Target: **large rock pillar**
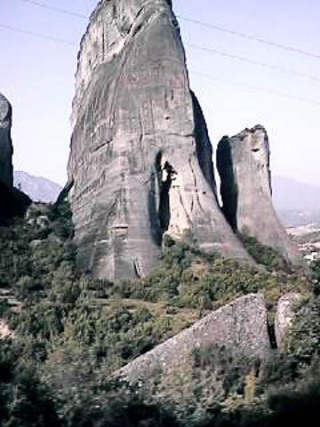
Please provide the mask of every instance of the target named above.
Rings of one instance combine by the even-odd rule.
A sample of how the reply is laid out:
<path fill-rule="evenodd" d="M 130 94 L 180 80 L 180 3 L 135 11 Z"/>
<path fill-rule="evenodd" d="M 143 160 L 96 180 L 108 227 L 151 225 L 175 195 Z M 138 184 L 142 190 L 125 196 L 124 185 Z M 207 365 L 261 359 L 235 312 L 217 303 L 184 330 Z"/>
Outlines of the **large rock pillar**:
<path fill-rule="evenodd" d="M 302 259 L 298 249 L 290 239 L 273 208 L 272 199 L 269 140 L 265 129 L 259 125 L 251 129 L 246 129 L 237 135 L 230 138 L 226 136 L 219 142 L 217 153 L 217 164 L 221 179 L 221 195 L 223 203 L 223 209 L 225 216 L 235 232 L 254 237 L 261 243 L 274 249 L 287 260 L 295 264 L 302 264 Z"/>
<path fill-rule="evenodd" d="M 177 240 L 185 240 L 207 251 L 216 251 L 225 256 L 250 261 L 249 257 L 225 220 L 217 204 L 212 163 L 212 151 L 201 109 L 190 90 L 184 51 L 177 22 L 171 8 L 171 2 L 166 0 L 107 0 L 100 2 L 92 15 L 87 31 L 82 40 L 76 79 L 76 91 L 73 111 L 74 127 L 68 171 L 69 181 L 73 186 L 69 196 L 75 225 L 75 240 L 78 246 L 78 265 L 97 277 L 111 279 L 143 277 L 157 264 L 163 238 L 166 234 Z"/>

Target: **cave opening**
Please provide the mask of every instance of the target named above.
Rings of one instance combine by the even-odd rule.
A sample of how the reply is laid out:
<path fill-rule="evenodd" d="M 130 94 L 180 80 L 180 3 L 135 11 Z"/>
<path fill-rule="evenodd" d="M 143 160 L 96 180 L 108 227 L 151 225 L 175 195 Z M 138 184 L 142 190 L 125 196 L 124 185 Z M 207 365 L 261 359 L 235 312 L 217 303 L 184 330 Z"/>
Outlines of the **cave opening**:
<path fill-rule="evenodd" d="M 168 230 L 170 222 L 170 195 L 169 195 L 173 179 L 175 172 L 173 168 L 170 163 L 166 161 L 161 171 L 160 197 L 159 206 L 159 217 L 161 229 L 163 233 Z"/>

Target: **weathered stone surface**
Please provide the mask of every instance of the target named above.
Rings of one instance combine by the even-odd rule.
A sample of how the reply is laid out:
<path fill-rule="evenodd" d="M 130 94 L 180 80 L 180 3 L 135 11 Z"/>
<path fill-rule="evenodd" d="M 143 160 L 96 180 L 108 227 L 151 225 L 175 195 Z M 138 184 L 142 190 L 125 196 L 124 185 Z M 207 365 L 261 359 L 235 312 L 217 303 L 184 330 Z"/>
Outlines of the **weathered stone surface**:
<path fill-rule="evenodd" d="M 270 154 L 268 137 L 264 128 L 259 125 L 251 129 L 246 129 L 237 135 L 230 138 L 225 136 L 219 143 L 217 153 L 217 165 L 221 178 L 221 194 L 223 202 L 223 211 L 229 223 L 235 231 L 254 237 L 263 244 L 273 248 L 286 259 L 295 264 L 302 264 L 302 259 L 297 247 L 290 239 L 279 220 L 273 207 L 270 174 Z"/>
<path fill-rule="evenodd" d="M 1 183 L 9 188 L 13 188 L 13 171 L 12 160 L 13 150 L 11 138 L 12 113 L 12 109 L 8 100 L 0 93 L 0 183 Z"/>
<path fill-rule="evenodd" d="M 217 344 L 238 351 L 242 354 L 254 359 L 266 360 L 271 354 L 271 349 L 267 326 L 267 313 L 263 296 L 259 294 L 251 294 L 239 298 L 232 303 L 223 307 L 207 316 L 190 327 L 152 350 L 136 359 L 117 372 L 115 376 L 133 383 L 141 379 L 148 380 L 156 373 L 161 372 L 165 376 L 185 366 L 190 366 L 194 349 L 205 348 Z"/>
<path fill-rule="evenodd" d="M 293 321 L 295 317 L 295 309 L 303 297 L 298 293 L 289 293 L 282 296 L 278 301 L 276 314 L 275 321 L 275 334 L 277 346 L 280 352 L 284 349 L 285 344 L 284 339 L 286 335 L 289 331 Z"/>
<path fill-rule="evenodd" d="M 68 170 L 70 182 L 73 186 L 69 196 L 75 225 L 75 239 L 78 246 L 78 261 L 80 266 L 98 277 L 113 279 L 146 275 L 158 261 L 163 235 L 167 233 L 175 239 L 188 239 L 208 251 L 218 251 L 226 256 L 251 261 L 226 222 L 217 204 L 211 156 L 212 151 L 201 109 L 190 91 L 184 52 L 177 23 L 168 0 L 105 0 L 100 2 L 92 16 L 86 33 L 82 41 L 79 56 L 73 114 L 74 126 Z"/>

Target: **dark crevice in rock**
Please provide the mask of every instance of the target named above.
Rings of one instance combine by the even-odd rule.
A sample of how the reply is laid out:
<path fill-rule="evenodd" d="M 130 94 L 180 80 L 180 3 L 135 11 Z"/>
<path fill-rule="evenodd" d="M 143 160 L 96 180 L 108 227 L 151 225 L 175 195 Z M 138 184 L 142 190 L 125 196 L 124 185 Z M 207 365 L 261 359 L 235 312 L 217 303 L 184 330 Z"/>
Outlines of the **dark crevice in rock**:
<path fill-rule="evenodd" d="M 158 216 L 158 188 L 159 188 L 157 171 L 152 171 L 150 178 L 150 187 L 148 201 L 148 206 L 150 225 L 151 234 L 152 238 L 156 245 L 160 247 L 162 243 L 162 234 Z"/>
<path fill-rule="evenodd" d="M 170 222 L 170 199 L 169 194 L 172 183 L 173 177 L 176 173 L 170 163 L 166 161 L 163 168 L 161 172 L 160 194 L 159 215 L 161 229 L 163 234 L 168 229 Z"/>
<path fill-rule="evenodd" d="M 152 172 L 150 180 L 151 184 L 149 195 L 149 211 L 152 234 L 155 241 L 158 245 L 162 245 L 163 234 L 168 230 L 171 216 L 170 211 L 170 191 L 174 177 L 177 173 L 168 161 L 163 162 L 162 152 L 160 151 L 156 157 L 155 166 L 155 172 Z"/>
<path fill-rule="evenodd" d="M 72 179 L 67 182 L 67 183 L 60 193 L 55 204 L 58 205 L 62 203 L 68 196 L 74 184 L 74 180 Z"/>
<path fill-rule="evenodd" d="M 159 201 L 158 216 L 162 235 L 167 231 L 170 223 L 170 199 L 169 195 L 173 179 L 173 178 L 176 173 L 174 169 L 171 164 L 167 161 L 163 162 L 162 152 L 159 152 L 156 159 L 156 168 L 158 181 L 159 193 Z"/>
<path fill-rule="evenodd" d="M 229 139 L 226 135 L 218 146 L 217 153 L 217 168 L 220 175 L 221 181 L 221 196 L 223 203 L 222 209 L 225 217 L 230 225 L 234 231 L 237 231 L 238 190 L 233 170 L 233 164 L 231 148 L 229 141 Z"/>
<path fill-rule="evenodd" d="M 134 271 L 138 279 L 140 279 L 142 276 L 141 270 L 138 259 L 137 258 L 134 262 Z"/>
<path fill-rule="evenodd" d="M 276 350 L 278 348 L 277 343 L 275 331 L 275 322 L 269 319 L 267 322 L 267 328 L 270 342 L 271 348 L 272 349 Z"/>
<path fill-rule="evenodd" d="M 100 150 L 105 147 L 112 142 L 112 138 L 111 140 L 107 140 L 98 145 L 92 149 L 93 154 L 94 153 Z"/>
<path fill-rule="evenodd" d="M 113 5 L 112 6 L 112 17 L 115 21 L 117 18 L 117 9 L 115 4 Z"/>
<path fill-rule="evenodd" d="M 192 165 L 191 157 L 189 160 L 190 169 L 194 180 L 195 189 L 196 188 L 198 188 L 198 185 L 196 175 Z M 199 195 L 199 192 L 196 193 L 196 198 L 198 206 L 201 210 L 203 212 L 204 212 Z"/>
<path fill-rule="evenodd" d="M 196 150 L 199 163 L 202 172 L 205 178 L 216 195 L 216 187 L 214 175 L 214 171 L 212 158 L 213 152 L 204 116 L 201 107 L 195 94 L 191 91 L 192 102 L 193 106 L 194 122 L 195 123 L 194 134 L 196 142 Z"/>

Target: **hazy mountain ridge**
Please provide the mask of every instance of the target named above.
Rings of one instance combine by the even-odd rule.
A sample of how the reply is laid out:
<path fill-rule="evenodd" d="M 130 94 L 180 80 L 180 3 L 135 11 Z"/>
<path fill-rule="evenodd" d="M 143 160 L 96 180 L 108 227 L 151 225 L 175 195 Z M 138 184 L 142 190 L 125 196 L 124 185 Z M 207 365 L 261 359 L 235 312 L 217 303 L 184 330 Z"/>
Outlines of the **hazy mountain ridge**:
<path fill-rule="evenodd" d="M 312 223 L 320 223 L 320 186 L 300 182 L 292 178 L 281 176 L 274 176 L 272 181 L 273 191 L 273 203 L 283 223 L 287 226 L 291 226 L 306 225 Z"/>
<path fill-rule="evenodd" d="M 45 178 L 41 177 L 34 176 L 22 171 L 14 171 L 14 185 L 28 195 L 33 201 L 38 202 L 51 203 L 55 202 L 58 196 L 62 189 L 61 186 Z"/>

